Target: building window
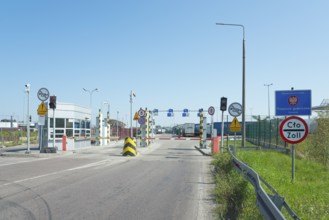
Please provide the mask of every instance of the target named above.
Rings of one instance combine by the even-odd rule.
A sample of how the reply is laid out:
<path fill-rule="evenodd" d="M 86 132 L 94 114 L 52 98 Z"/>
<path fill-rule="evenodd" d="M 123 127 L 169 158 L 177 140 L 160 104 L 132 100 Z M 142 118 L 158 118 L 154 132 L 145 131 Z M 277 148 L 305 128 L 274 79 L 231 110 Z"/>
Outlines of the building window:
<path fill-rule="evenodd" d="M 74 120 L 72 119 L 66 119 L 66 128 L 73 128 L 73 124 Z"/>
<path fill-rule="evenodd" d="M 73 137 L 73 129 L 66 129 L 66 136 L 69 137 Z"/>
<path fill-rule="evenodd" d="M 90 121 L 86 120 L 86 128 L 89 129 L 90 129 Z"/>
<path fill-rule="evenodd" d="M 56 125 L 55 123 L 56 128 L 64 128 L 65 126 L 64 122 L 64 118 L 56 118 Z"/>
<path fill-rule="evenodd" d="M 74 122 L 74 128 L 80 128 L 80 120 L 76 119 Z"/>

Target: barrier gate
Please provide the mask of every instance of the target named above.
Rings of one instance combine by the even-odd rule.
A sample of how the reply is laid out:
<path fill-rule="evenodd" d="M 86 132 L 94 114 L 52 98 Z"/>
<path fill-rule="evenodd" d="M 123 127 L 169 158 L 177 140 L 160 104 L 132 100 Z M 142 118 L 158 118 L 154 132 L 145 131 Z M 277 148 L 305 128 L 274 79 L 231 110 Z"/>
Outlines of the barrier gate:
<path fill-rule="evenodd" d="M 206 140 L 211 140 L 211 138 L 207 139 L 207 119 L 208 118 L 204 117 L 204 113 L 203 109 L 195 110 L 190 110 L 184 109 L 183 111 L 170 109 L 168 110 L 161 110 L 155 109 L 151 111 L 146 108 L 145 109 L 139 108 L 141 109 L 137 112 L 139 117 L 138 121 L 140 125 L 140 133 L 139 137 L 140 141 L 140 145 L 141 147 L 145 147 L 149 145 L 151 141 L 158 140 L 200 140 L 200 145 L 199 143 L 200 148 L 206 148 Z M 199 117 L 200 117 L 200 133 L 199 138 L 184 138 L 180 137 L 176 138 L 155 138 L 154 135 L 153 131 L 154 121 L 153 117 L 158 115 L 159 112 L 167 112 L 167 116 L 169 117 L 173 117 L 174 116 L 174 112 L 182 112 L 182 116 L 185 117 L 189 116 L 190 111 L 191 112 L 197 112 Z M 213 127 L 212 125 L 211 128 Z"/>

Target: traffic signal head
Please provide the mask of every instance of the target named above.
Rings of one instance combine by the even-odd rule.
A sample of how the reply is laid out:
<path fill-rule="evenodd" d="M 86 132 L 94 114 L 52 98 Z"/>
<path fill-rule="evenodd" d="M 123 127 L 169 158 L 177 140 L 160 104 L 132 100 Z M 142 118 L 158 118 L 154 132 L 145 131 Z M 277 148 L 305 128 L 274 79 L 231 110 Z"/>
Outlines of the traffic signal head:
<path fill-rule="evenodd" d="M 220 108 L 221 111 L 226 111 L 227 109 L 227 98 L 226 97 L 222 97 L 221 99 Z"/>
<path fill-rule="evenodd" d="M 50 98 L 49 107 L 53 109 L 56 109 L 56 96 L 50 96 Z"/>

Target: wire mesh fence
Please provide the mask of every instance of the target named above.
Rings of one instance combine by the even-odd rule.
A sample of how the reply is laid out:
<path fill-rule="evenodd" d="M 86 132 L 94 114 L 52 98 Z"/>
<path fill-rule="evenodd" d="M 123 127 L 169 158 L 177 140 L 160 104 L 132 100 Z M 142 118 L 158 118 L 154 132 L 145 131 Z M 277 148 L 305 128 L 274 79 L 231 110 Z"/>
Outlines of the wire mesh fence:
<path fill-rule="evenodd" d="M 279 129 L 281 121 L 284 119 L 282 118 L 277 118 L 269 120 L 270 119 L 261 119 L 259 116 L 256 121 L 246 124 L 246 137 L 248 141 L 258 146 L 267 147 L 287 147 L 287 143 L 281 138 Z"/>

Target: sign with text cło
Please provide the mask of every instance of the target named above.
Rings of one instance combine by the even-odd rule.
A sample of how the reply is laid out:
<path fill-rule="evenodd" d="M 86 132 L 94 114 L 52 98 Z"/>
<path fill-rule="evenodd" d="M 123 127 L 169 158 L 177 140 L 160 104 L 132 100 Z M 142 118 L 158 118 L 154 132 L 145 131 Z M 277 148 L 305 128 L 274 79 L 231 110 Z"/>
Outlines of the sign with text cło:
<path fill-rule="evenodd" d="M 280 125 L 280 136 L 281 134 L 282 139 L 289 143 L 294 144 L 301 142 L 305 139 L 308 134 L 308 126 L 304 120 L 305 119 L 300 118 L 296 116 L 290 116 L 283 120 Z"/>
<path fill-rule="evenodd" d="M 311 115 L 312 111 L 311 100 L 311 90 L 285 90 L 281 91 L 275 91 L 275 115 L 278 116 L 283 116 L 304 115 Z"/>

